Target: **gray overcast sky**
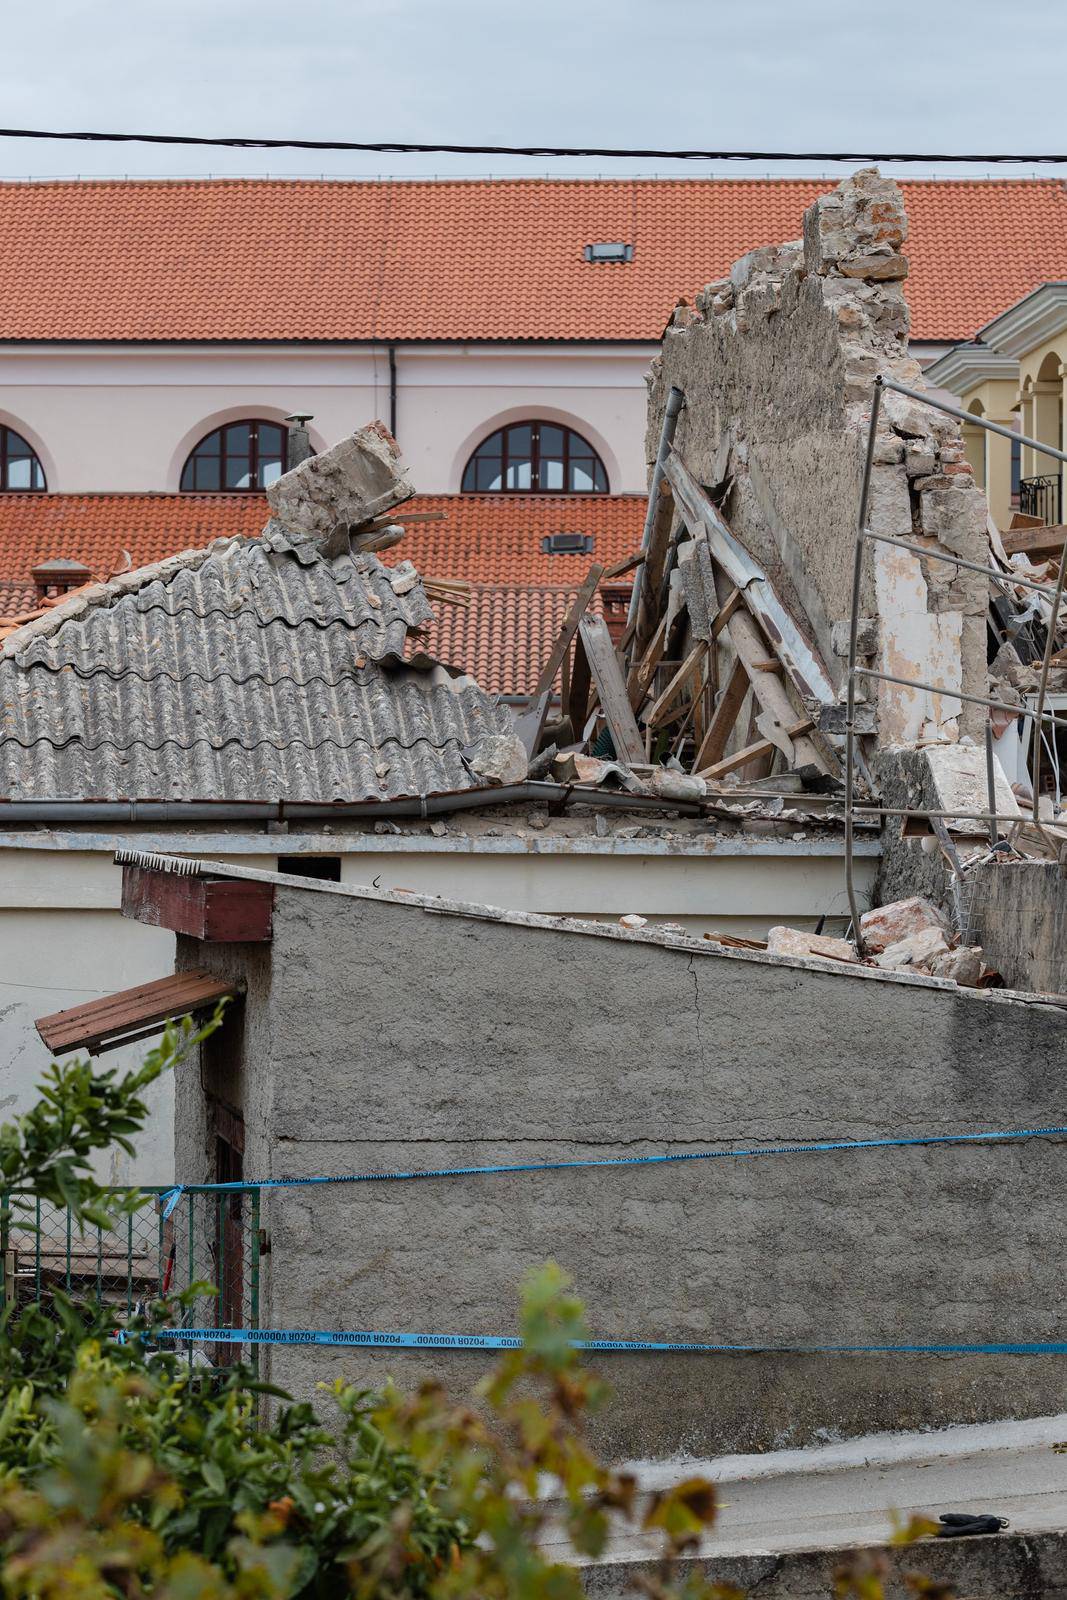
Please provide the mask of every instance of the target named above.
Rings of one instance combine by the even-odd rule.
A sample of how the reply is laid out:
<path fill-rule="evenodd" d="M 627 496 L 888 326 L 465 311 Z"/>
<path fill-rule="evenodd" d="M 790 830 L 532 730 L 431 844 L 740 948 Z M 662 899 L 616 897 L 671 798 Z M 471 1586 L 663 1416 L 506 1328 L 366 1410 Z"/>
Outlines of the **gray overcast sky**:
<path fill-rule="evenodd" d="M 1067 4 L 1062 0 L 968 0 L 968 4 L 866 4 L 859 0 L 39 0 L 24 5 L 7 0 L 0 58 L 0 124 L 13 126 L 510 144 L 540 143 L 605 145 L 1064 151 L 1067 147 L 1063 84 L 1067 75 Z M 222 151 L 1 141 L 0 174 L 7 176 L 247 173 L 401 174 L 515 172 L 674 172 L 692 176 L 717 169 L 694 163 L 491 161 L 487 158 Z M 782 172 L 827 170 L 811 161 Z"/>

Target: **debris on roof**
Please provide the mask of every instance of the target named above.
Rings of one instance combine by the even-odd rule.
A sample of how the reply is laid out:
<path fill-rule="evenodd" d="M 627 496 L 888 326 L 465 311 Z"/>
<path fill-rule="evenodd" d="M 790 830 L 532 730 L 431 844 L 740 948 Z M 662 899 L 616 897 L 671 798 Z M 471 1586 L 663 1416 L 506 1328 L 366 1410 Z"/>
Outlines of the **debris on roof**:
<path fill-rule="evenodd" d="M 0 643 L 0 790 L 9 801 L 57 798 L 354 801 L 463 790 L 477 785 L 463 752 L 491 736 L 511 738 L 511 717 L 469 677 L 449 671 L 410 643 L 434 616 L 414 568 L 389 568 L 359 545 L 360 529 L 339 525 L 327 541 L 288 531 L 272 520 L 258 539 L 231 538 L 69 594 L 12 632 Z M 295 519 L 300 485 L 289 484 L 286 504 Z"/>

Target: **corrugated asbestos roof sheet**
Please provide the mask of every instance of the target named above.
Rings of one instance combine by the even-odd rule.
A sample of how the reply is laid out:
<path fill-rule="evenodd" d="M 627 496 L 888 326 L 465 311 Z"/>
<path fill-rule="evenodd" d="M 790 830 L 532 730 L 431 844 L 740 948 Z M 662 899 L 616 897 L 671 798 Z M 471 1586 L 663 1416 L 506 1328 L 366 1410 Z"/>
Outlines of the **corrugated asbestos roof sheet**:
<path fill-rule="evenodd" d="M 395 593 L 390 571 L 372 555 L 325 557 L 316 543 L 292 537 L 271 522 L 260 539 L 226 539 L 82 592 L 6 639 L 0 649 L 0 795 L 8 799 L 137 799 L 347 801 L 407 796 L 472 787 L 460 751 L 486 733 L 510 730 L 510 715 L 468 677 L 451 675 L 423 654 L 404 662 L 406 640 L 433 619 L 420 583 L 403 596 Z"/>

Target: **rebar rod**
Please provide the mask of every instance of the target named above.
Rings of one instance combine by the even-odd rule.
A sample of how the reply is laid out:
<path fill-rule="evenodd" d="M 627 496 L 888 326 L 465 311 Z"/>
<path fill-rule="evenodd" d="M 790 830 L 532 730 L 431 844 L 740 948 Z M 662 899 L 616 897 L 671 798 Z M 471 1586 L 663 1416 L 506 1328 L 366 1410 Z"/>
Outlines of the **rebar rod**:
<path fill-rule="evenodd" d="M 1055 593 L 1055 586 L 1051 583 L 1032 580 L 954 555 L 927 548 L 912 541 L 904 540 L 891 535 L 881 534 L 867 530 L 866 539 L 905 550 L 923 559 L 935 560 L 980 573 L 1005 586 L 1023 586 L 1052 599 Z"/>
<path fill-rule="evenodd" d="M 845 862 L 846 888 L 855 941 L 860 955 L 864 953 L 859 910 L 854 881 L 853 824 L 852 808 L 854 797 L 855 765 L 855 686 L 862 565 L 866 534 L 871 479 L 882 393 L 880 385 L 875 382 L 863 474 L 853 562 L 847 688 L 845 770 Z"/>
<path fill-rule="evenodd" d="M 1067 727 L 1067 718 L 1057 716 L 1054 712 L 1034 709 L 1024 705 L 1017 705 L 920 680 L 916 680 L 880 672 L 874 669 L 859 667 L 855 669 L 856 676 L 864 677 L 922 690 L 946 699 L 952 699 L 1006 711 L 1017 717 L 1021 716 L 1037 721 L 1051 722 L 1056 726 Z"/>
<path fill-rule="evenodd" d="M 947 414 L 966 424 L 977 426 L 1005 437 L 1023 446 L 1027 446 L 1067 464 L 1067 452 L 1022 434 L 1012 429 L 934 398 L 930 394 L 915 390 L 892 379 L 880 375 L 874 380 L 876 393 L 881 389 L 890 389 Z"/>
<path fill-rule="evenodd" d="M 1036 721 L 1039 735 L 1034 742 L 1034 758 L 1032 780 L 1032 815 L 1036 823 L 1039 816 L 1040 785 L 1043 739 L 1039 737 L 1052 659 L 1056 646 L 1056 628 L 1067 572 L 1067 538 L 1065 538 L 1058 568 L 1056 585 L 1051 604 L 1051 612 L 1047 625 L 1047 635 L 1035 710 Z"/>
<path fill-rule="evenodd" d="M 990 842 L 994 847 L 997 842 L 997 834 L 994 815 L 996 809 L 995 790 L 995 776 L 992 722 L 987 718 L 985 728 L 985 750 L 988 809 L 990 814 Z"/>

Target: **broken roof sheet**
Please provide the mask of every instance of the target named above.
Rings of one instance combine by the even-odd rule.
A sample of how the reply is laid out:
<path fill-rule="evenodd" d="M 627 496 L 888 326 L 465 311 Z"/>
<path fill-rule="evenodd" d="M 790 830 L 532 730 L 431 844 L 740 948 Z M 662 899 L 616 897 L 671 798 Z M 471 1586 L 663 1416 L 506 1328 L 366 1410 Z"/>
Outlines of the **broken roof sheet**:
<path fill-rule="evenodd" d="M 260 539 L 229 539 L 83 591 L 8 637 L 0 647 L 0 791 L 8 800 L 91 799 L 281 800 L 315 802 L 393 798 L 472 787 L 461 750 L 487 733 L 510 732 L 510 715 L 468 677 L 454 676 L 422 654 L 403 662 L 408 637 L 433 619 L 420 583 L 404 595 L 395 594 L 389 570 L 370 554 L 326 556 L 316 542 L 292 536 L 273 523 Z"/>

